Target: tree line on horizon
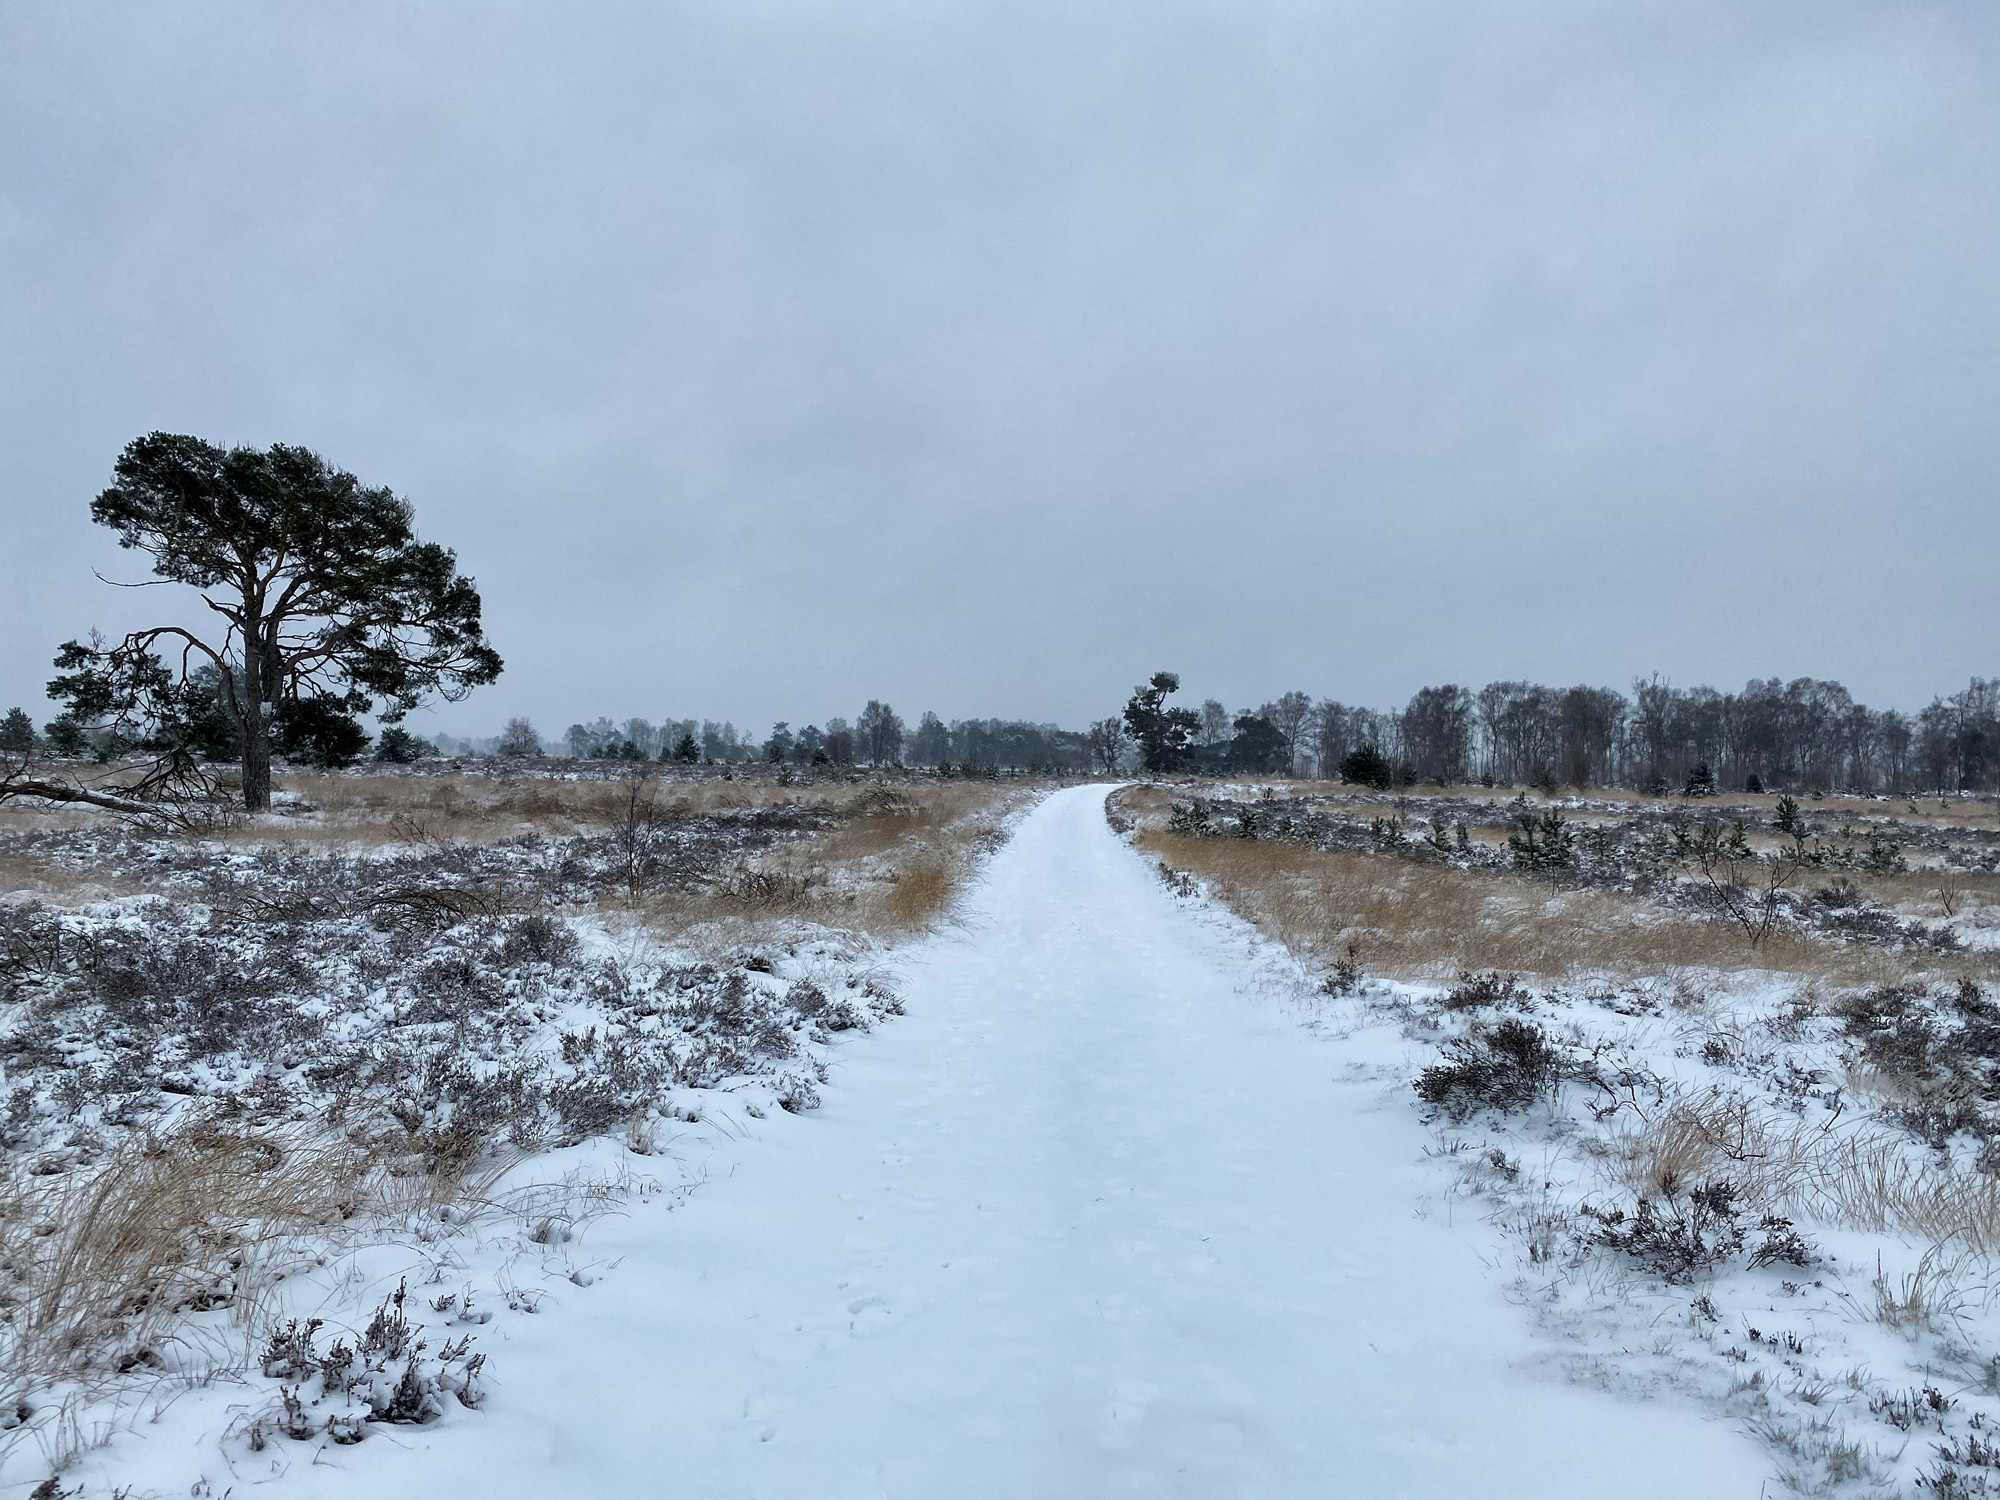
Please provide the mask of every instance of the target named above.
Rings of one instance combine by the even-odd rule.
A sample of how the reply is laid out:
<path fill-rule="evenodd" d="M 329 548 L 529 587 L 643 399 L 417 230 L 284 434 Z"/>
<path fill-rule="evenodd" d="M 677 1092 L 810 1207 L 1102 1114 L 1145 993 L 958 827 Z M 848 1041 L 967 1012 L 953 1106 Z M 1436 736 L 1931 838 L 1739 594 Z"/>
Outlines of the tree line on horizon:
<path fill-rule="evenodd" d="M 820 725 L 779 720 L 762 740 L 727 721 L 666 718 L 657 724 L 641 717 L 617 721 L 605 716 L 569 727 L 559 741 L 545 741 L 528 719 L 511 720 L 497 739 L 479 748 L 504 756 L 566 754 L 572 758 L 730 765 L 762 763 L 800 767 L 843 766 L 997 769 L 1088 770 L 1094 765 L 1085 735 L 1053 724 L 994 718 L 945 721 L 932 711 L 923 713 L 914 729 L 888 704 L 871 698 L 852 722 L 837 716 Z"/>
<path fill-rule="evenodd" d="M 1097 772 L 1137 769 L 1202 774 L 1286 774 L 1379 786 L 1468 783 L 1541 787 L 1625 785 L 1655 791 L 1987 792 L 2000 789 L 2000 678 L 1980 679 L 1912 714 L 1861 706 L 1838 681 L 1753 679 L 1738 694 L 1638 678 L 1629 696 L 1612 688 L 1502 681 L 1474 690 L 1453 684 L 1421 688 L 1400 710 L 1374 710 L 1296 691 L 1233 713 L 1212 697 L 1196 707 L 1168 706 L 1180 679 L 1162 672 L 1136 690 L 1125 711 L 1075 732 L 1052 723 L 977 718 L 949 721 L 926 711 L 913 729 L 889 704 L 871 698 L 852 722 L 840 717 L 796 727 L 781 720 L 761 740 L 724 719 L 600 717 L 547 741 L 526 718 L 513 719 L 493 740 L 420 739 L 396 724 L 372 739 L 346 715 L 281 712 L 272 731 L 275 752 L 292 762 L 337 768 L 365 755 L 397 763 L 439 753 L 698 764 Z M 0 716 L 0 750 L 102 755 L 114 750 L 58 718 L 41 737 L 24 709 Z M 223 762 L 240 754 L 237 730 L 220 695 L 199 670 L 190 676 L 196 743 L 203 757 Z"/>
<path fill-rule="evenodd" d="M 1657 676 L 1635 679 L 1630 696 L 1608 687 L 1555 688 L 1523 681 L 1493 682 L 1476 691 L 1454 684 L 1421 688 L 1401 710 L 1376 711 L 1297 691 L 1232 715 L 1214 698 L 1195 708 L 1167 706 L 1180 680 L 1161 672 L 1135 691 L 1122 716 L 1095 724 L 1090 733 L 1105 742 L 1122 733 L 1143 769 L 1279 773 L 1362 782 L 1380 786 L 1479 782 L 1544 788 L 1622 785 L 1653 791 L 1983 792 L 2000 789 L 2000 678 L 1980 679 L 1913 714 L 1865 707 L 1835 680 L 1754 678 L 1737 694 L 1702 686 L 1679 688 Z"/>
<path fill-rule="evenodd" d="M 546 746 L 522 719 L 489 748 L 502 753 L 734 764 L 843 765 L 1296 775 L 1377 785 L 1474 783 L 1543 787 L 1624 785 L 1656 791 L 1989 791 L 2000 789 L 2000 679 L 1979 679 L 1914 714 L 1860 706 L 1838 681 L 1752 679 L 1740 693 L 1677 687 L 1657 676 L 1635 680 L 1630 696 L 1613 688 L 1502 681 L 1474 690 L 1453 684 L 1421 688 L 1401 710 L 1374 710 L 1296 691 L 1233 713 L 1212 697 L 1196 707 L 1168 706 L 1179 677 L 1162 672 L 1136 690 L 1124 711 L 1074 732 L 1053 724 L 998 719 L 945 721 L 927 711 L 913 731 L 888 704 L 871 699 L 854 723 L 835 717 L 824 727 L 778 722 L 761 742 L 726 721 L 608 719 L 571 726 L 560 746 Z"/>

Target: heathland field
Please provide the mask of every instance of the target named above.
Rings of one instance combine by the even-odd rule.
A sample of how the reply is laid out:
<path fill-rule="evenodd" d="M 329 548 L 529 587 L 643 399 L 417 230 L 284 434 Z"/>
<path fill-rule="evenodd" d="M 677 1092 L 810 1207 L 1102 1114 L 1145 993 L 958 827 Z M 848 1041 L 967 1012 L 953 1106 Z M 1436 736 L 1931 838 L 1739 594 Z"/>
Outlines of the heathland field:
<path fill-rule="evenodd" d="M 280 777 L 271 812 L 169 824 L 94 810 L 0 810 L 0 1059 L 5 1065 L 1 1478 L 43 1494 L 402 1493 L 1447 1495 L 1978 1494 L 2000 1490 L 2000 1325 L 1988 1298 L 2000 1230 L 2000 830 L 1991 801 L 1524 793 L 1476 786 L 1384 792 L 1282 778 L 1175 781 L 527 761 Z"/>

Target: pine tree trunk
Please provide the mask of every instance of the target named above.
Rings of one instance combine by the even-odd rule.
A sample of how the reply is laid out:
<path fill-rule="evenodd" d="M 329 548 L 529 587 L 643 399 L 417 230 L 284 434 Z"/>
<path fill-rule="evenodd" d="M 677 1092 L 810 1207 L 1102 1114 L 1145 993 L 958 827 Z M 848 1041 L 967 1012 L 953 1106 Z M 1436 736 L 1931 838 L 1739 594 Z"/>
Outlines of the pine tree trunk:
<path fill-rule="evenodd" d="M 270 805 L 271 758 L 269 726 L 263 707 L 265 693 L 263 652 L 259 647 L 258 621 L 253 614 L 251 628 L 245 631 L 247 648 L 244 652 L 243 669 L 242 776 L 245 809 L 251 812 L 267 812 Z"/>
<path fill-rule="evenodd" d="M 258 705 L 253 728 L 246 724 L 243 737 L 242 782 L 245 809 L 252 812 L 269 811 L 271 797 L 271 756 L 268 729 Z"/>

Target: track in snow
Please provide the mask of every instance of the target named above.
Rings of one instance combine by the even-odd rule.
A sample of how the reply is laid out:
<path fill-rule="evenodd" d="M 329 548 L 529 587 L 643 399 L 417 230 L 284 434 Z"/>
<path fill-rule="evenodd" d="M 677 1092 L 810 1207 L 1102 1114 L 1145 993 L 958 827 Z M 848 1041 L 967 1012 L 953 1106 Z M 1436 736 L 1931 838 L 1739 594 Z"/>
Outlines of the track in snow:
<path fill-rule="evenodd" d="M 763 1125 L 734 1170 L 670 1216 L 645 1209 L 592 1231 L 592 1252 L 622 1257 L 614 1274 L 549 1316 L 489 1326 L 500 1381 L 490 1419 L 329 1453 L 338 1468 L 292 1466 L 283 1487 L 311 1495 L 762 1497 L 785 1500 L 1077 1497 L 1755 1497 L 1768 1466 L 1749 1440 L 1676 1404 L 1620 1401 L 1538 1374 L 1540 1347 L 1476 1258 L 1478 1233 L 1455 1233 L 1413 1212 L 1428 1178 L 1411 1109 L 1374 1086 L 1336 1082 L 1346 1059 L 1274 1004 L 1243 994 L 1243 954 L 1190 919 L 1104 823 L 1100 786 L 1059 792 L 1027 817 L 973 892 L 968 929 L 930 942 L 906 963 L 908 1016 L 851 1045 L 820 1111 Z"/>

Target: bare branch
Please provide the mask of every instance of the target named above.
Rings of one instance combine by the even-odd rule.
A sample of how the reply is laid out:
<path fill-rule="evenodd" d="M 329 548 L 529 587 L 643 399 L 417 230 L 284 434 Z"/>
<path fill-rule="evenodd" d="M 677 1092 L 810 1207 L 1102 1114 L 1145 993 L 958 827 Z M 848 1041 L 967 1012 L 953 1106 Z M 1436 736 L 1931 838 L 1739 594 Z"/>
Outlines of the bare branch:
<path fill-rule="evenodd" d="M 59 803 L 85 803 L 130 815 L 157 817 L 167 810 L 159 804 L 140 801 L 80 786 L 38 779 L 10 778 L 0 781 L 0 803 L 16 797 L 32 797 Z"/>
<path fill-rule="evenodd" d="M 98 580 L 110 586 L 129 589 L 135 589 L 165 585 L 173 580 L 163 579 L 146 580 L 134 583 L 108 579 L 100 572 L 93 567 L 92 572 Z"/>

